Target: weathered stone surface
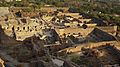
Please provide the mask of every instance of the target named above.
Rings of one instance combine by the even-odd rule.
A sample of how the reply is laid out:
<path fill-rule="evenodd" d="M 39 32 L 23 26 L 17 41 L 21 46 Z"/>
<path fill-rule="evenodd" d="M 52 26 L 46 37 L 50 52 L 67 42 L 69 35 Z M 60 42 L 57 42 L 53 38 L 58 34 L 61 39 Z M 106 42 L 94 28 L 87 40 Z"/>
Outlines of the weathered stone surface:
<path fill-rule="evenodd" d="M 0 16 L 5 16 L 3 15 L 9 14 L 9 8 L 7 7 L 0 7 Z"/>
<path fill-rule="evenodd" d="M 6 67 L 4 65 L 4 61 L 0 58 L 0 67 Z"/>

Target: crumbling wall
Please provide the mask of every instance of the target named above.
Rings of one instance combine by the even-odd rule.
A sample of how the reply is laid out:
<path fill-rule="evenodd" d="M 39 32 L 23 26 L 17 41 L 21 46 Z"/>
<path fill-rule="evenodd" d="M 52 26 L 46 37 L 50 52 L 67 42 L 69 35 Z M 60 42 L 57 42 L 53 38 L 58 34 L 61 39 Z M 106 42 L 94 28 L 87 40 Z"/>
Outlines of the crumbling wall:
<path fill-rule="evenodd" d="M 110 41 L 108 42 L 103 42 L 95 43 L 83 44 L 78 44 L 74 47 L 67 48 L 60 51 L 59 50 L 60 53 L 63 52 L 69 53 L 80 52 L 83 47 L 86 48 L 92 48 L 90 49 L 101 46 L 108 44 L 112 45 L 111 46 L 119 44 L 115 41 Z"/>
<path fill-rule="evenodd" d="M 79 33 L 83 36 L 85 37 L 86 36 L 94 30 L 94 27 L 89 27 L 91 28 L 82 29 L 84 28 L 71 28 L 59 29 L 55 29 L 56 31 L 59 35 L 59 36 L 63 36 L 64 34 L 69 35 L 73 35 L 75 32 L 75 34 L 79 34 Z"/>

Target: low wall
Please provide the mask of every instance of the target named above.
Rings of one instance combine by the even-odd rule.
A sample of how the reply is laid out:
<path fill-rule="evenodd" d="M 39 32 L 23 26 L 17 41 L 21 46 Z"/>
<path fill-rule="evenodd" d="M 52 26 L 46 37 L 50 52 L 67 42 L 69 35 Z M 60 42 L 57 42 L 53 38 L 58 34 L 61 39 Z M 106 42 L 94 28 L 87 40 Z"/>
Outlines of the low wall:
<path fill-rule="evenodd" d="M 82 44 L 77 44 L 73 47 L 67 48 L 60 51 L 59 52 L 59 53 L 64 52 L 69 53 L 80 52 L 83 47 L 86 48 L 93 48 L 101 46 L 103 46 L 109 43 L 112 47 L 113 45 L 118 49 L 120 50 L 120 47 L 118 42 L 116 41 L 109 41 L 107 42 L 102 42 L 96 43 Z"/>

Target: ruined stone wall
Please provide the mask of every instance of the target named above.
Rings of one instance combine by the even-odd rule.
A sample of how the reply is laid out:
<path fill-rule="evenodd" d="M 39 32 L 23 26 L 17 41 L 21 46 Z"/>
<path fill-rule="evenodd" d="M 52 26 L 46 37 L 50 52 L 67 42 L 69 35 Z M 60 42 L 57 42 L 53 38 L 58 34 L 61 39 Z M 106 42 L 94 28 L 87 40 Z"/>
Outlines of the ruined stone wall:
<path fill-rule="evenodd" d="M 11 36 L 13 31 L 12 30 L 13 26 L 14 28 L 17 39 L 18 40 L 23 40 L 28 37 L 30 37 L 37 33 L 40 33 L 42 29 L 41 30 L 42 27 L 38 25 L 34 24 L 26 24 L 24 25 L 20 24 L 18 25 L 14 25 L 6 26 L 2 26 L 2 28 L 3 28 L 6 35 Z"/>
<path fill-rule="evenodd" d="M 87 22 L 86 23 L 91 21 L 91 19 L 79 19 L 79 21 L 83 22 Z"/>
<path fill-rule="evenodd" d="M 90 49 L 97 47 L 105 45 L 108 43 L 113 46 L 114 44 L 115 47 L 120 48 L 120 45 L 119 47 L 116 45 L 120 44 L 116 41 L 109 41 L 107 42 L 103 42 L 95 43 L 83 44 L 76 44 L 76 46 L 74 47 L 67 48 L 60 51 L 58 52 L 62 52 L 66 51 L 64 52 L 69 53 L 80 52 L 83 47 L 86 48 L 92 48 Z M 120 49 L 119 49 L 119 50 L 120 50 Z"/>
<path fill-rule="evenodd" d="M 22 12 L 22 16 L 25 17 L 29 17 L 27 16 L 31 17 L 35 17 L 40 15 L 39 14 L 38 12 Z"/>
<path fill-rule="evenodd" d="M 105 32 L 109 33 L 111 35 L 115 36 L 117 31 L 117 26 L 99 26 L 101 27 L 96 27 L 99 29 L 104 31 Z"/>
<path fill-rule="evenodd" d="M 57 16 L 70 16 L 74 18 L 78 18 L 76 19 L 81 18 L 82 18 L 82 15 L 79 15 L 79 13 L 58 13 Z"/>
<path fill-rule="evenodd" d="M 49 12 L 47 13 L 53 12 L 58 10 L 56 9 L 61 9 L 65 12 L 67 12 L 69 8 L 63 7 L 42 7 L 40 8 L 41 12 Z"/>
<path fill-rule="evenodd" d="M 45 15 L 41 17 L 46 21 L 51 21 L 54 16 L 51 16 L 47 15 L 49 16 Z"/>
<path fill-rule="evenodd" d="M 57 16 L 65 16 L 63 15 L 70 16 L 78 16 L 82 17 L 82 16 L 78 14 L 80 13 L 58 13 Z"/>
<path fill-rule="evenodd" d="M 17 38 L 18 36 L 17 40 L 20 40 L 18 39 L 23 40 L 26 39 L 24 38 L 30 37 L 37 33 L 40 33 L 42 31 L 41 27 L 37 26 L 24 26 L 20 27 L 20 30 L 16 30 Z"/>
<path fill-rule="evenodd" d="M 7 35 L 6 34 L 4 30 L 3 30 L 1 26 L 0 27 L 0 35 L 1 43 L 5 45 L 15 45 L 21 43 L 17 41 L 11 37 Z M 9 33 L 9 32 L 8 31 L 8 33 Z"/>
<path fill-rule="evenodd" d="M 59 36 L 63 36 L 65 33 L 67 35 L 71 35 L 75 33 L 75 34 L 79 34 L 79 32 L 82 36 L 86 36 L 93 31 L 95 27 L 91 27 L 89 28 L 84 29 L 82 28 L 71 28 L 59 29 L 55 29 L 56 31 L 59 35 Z"/>

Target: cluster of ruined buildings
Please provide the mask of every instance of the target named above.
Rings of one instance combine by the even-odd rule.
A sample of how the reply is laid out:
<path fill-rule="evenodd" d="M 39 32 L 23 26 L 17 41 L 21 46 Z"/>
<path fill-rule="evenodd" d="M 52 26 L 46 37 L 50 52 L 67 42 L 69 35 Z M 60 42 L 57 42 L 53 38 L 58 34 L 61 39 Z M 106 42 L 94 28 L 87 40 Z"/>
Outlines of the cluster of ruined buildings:
<path fill-rule="evenodd" d="M 0 27 L 1 25 L 0 33 L 0 43 L 1 45 L 0 56 L 4 61 L 4 63 L 7 63 L 8 67 L 49 67 L 80 67 L 80 66 L 70 61 L 71 60 L 60 58 L 61 54 L 65 56 L 67 55 L 65 54 L 69 54 L 81 51 L 83 47 L 89 48 L 93 48 L 98 47 L 102 45 L 106 45 L 106 43 L 114 45 L 118 44 L 117 39 L 118 34 L 117 31 L 117 26 L 113 25 L 114 26 L 100 26 L 92 21 L 92 18 L 88 18 L 78 13 L 71 13 L 67 10 L 70 8 L 58 7 L 42 7 L 41 6 L 40 11 L 29 12 L 25 12 L 21 10 L 23 9 L 30 8 L 28 7 L 22 7 L 24 8 L 16 7 L 9 7 L 11 8 L 5 7 L 0 7 Z M 9 59 L 9 57 L 11 58 L 13 59 Z M 10 55 L 10 56 L 8 55 L 9 53 Z M 19 55 L 20 53 L 20 57 Z"/>

